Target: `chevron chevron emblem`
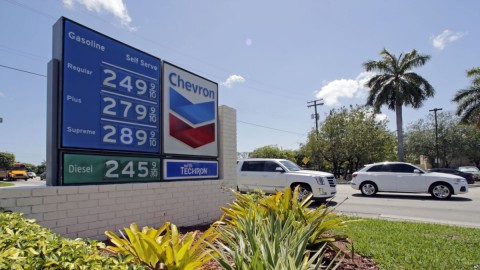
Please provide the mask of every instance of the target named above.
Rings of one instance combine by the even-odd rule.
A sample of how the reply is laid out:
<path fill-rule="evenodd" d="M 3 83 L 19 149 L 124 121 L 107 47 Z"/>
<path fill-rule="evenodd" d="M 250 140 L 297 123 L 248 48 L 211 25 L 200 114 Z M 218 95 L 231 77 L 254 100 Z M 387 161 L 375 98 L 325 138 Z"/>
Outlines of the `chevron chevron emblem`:
<path fill-rule="evenodd" d="M 173 111 L 169 113 L 169 132 L 171 136 L 193 148 L 197 148 L 212 142 L 215 141 L 215 123 L 211 123 L 204 125 L 200 125 L 203 123 L 209 122 L 215 119 L 215 102 L 211 101 L 202 103 L 194 104 L 176 91 L 171 86 L 169 90 L 170 98 L 170 110 Z"/>

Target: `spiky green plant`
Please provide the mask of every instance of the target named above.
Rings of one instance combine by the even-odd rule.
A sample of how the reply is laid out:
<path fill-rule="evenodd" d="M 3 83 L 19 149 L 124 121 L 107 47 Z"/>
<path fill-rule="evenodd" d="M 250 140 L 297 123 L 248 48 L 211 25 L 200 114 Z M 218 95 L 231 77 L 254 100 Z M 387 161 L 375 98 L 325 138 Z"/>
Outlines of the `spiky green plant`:
<path fill-rule="evenodd" d="M 252 196 L 233 191 L 236 199 L 226 207 L 221 208 L 224 214 L 221 220 L 226 226 L 242 227 L 238 219 L 247 218 L 253 219 L 255 216 L 266 217 L 271 214 L 280 220 L 285 220 L 291 216 L 296 222 L 296 226 L 300 228 L 312 224 L 314 229 L 309 238 L 308 247 L 314 247 L 324 242 L 328 243 L 339 240 L 345 240 L 347 236 L 341 235 L 334 235 L 333 231 L 346 225 L 346 223 L 351 221 L 346 221 L 340 216 L 334 213 L 334 209 L 330 208 L 323 204 L 316 208 L 309 207 L 313 202 L 310 195 L 306 197 L 302 200 L 298 200 L 298 187 L 293 191 L 287 187 L 284 192 L 279 191 L 275 194 L 271 195 Z"/>
<path fill-rule="evenodd" d="M 126 236 L 121 232 L 122 237 L 117 236 L 114 232 L 110 231 L 104 232 L 115 246 L 108 246 L 107 248 L 112 251 L 124 255 L 130 260 L 134 262 L 145 266 L 152 270 L 168 269 L 169 270 L 190 270 L 203 269 L 204 265 L 212 259 L 212 250 L 208 248 L 207 243 L 213 243 L 218 236 L 214 231 L 213 227 L 204 232 L 200 238 L 194 243 L 195 237 L 198 231 L 188 233 L 181 237 L 176 226 L 166 221 L 158 230 L 153 228 L 145 227 L 140 231 L 135 223 L 131 224 L 129 228 L 125 228 Z"/>
<path fill-rule="evenodd" d="M 218 240 L 218 247 L 211 245 L 212 249 L 216 250 L 219 255 L 216 259 L 226 270 L 252 270 L 297 269 L 301 270 L 320 269 L 335 269 L 339 263 L 336 257 L 329 265 L 323 265 L 323 259 L 326 251 L 325 244 L 317 250 L 308 250 L 309 239 L 316 229 L 314 222 L 300 227 L 298 222 L 293 215 L 287 216 L 283 219 L 279 219 L 275 211 L 271 210 L 267 211 L 264 215 L 259 215 L 255 213 L 255 209 L 251 208 L 243 216 L 237 216 L 235 226 L 223 226 L 218 228 L 222 242 Z"/>

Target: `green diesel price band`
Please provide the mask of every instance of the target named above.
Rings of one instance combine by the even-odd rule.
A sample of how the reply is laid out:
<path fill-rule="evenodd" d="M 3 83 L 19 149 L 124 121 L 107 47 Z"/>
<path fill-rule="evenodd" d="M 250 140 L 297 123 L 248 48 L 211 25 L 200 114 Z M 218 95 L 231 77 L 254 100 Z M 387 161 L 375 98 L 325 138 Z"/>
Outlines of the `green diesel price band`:
<path fill-rule="evenodd" d="M 160 181 L 160 158 L 133 157 L 117 156 L 90 155 L 74 154 L 65 154 L 63 161 L 63 184 L 67 185 L 72 184 L 93 184 L 110 183 L 133 182 L 137 182 Z"/>

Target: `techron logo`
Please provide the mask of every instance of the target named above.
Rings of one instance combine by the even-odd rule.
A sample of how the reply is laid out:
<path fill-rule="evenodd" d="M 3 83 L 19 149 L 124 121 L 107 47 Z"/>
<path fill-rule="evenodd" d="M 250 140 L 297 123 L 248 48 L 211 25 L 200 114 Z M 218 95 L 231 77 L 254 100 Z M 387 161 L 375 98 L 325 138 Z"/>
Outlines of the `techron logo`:
<path fill-rule="evenodd" d="M 207 102 L 194 104 L 176 91 L 173 87 L 169 87 L 170 104 L 169 123 L 169 132 L 171 136 L 193 148 L 197 148 L 215 141 L 215 123 L 211 123 L 203 125 L 201 124 L 213 121 L 215 118 L 215 102 L 211 101 Z M 177 115 L 184 119 L 183 120 L 176 116 Z"/>

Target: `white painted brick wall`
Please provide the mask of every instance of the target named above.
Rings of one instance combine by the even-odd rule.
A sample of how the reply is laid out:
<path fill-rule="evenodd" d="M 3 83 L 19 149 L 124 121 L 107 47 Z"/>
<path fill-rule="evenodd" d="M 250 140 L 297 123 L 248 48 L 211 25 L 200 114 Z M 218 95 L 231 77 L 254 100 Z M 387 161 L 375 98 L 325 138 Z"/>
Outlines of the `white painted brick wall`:
<path fill-rule="evenodd" d="M 85 237 L 83 238 L 106 239 L 104 232 L 108 230 L 117 231 L 127 227 L 134 221 L 140 226 L 160 227 L 167 220 L 180 227 L 211 223 L 221 216 L 220 207 L 224 206 L 234 198 L 228 189 L 236 187 L 236 113 L 234 109 L 224 106 L 219 106 L 219 174 L 220 180 L 187 181 L 109 185 L 103 185 L 44 187 L 24 187 L 0 188 L 0 207 L 17 212 L 23 212 L 26 218 L 34 218 L 41 225 L 50 229 L 54 232 L 70 238 Z"/>

